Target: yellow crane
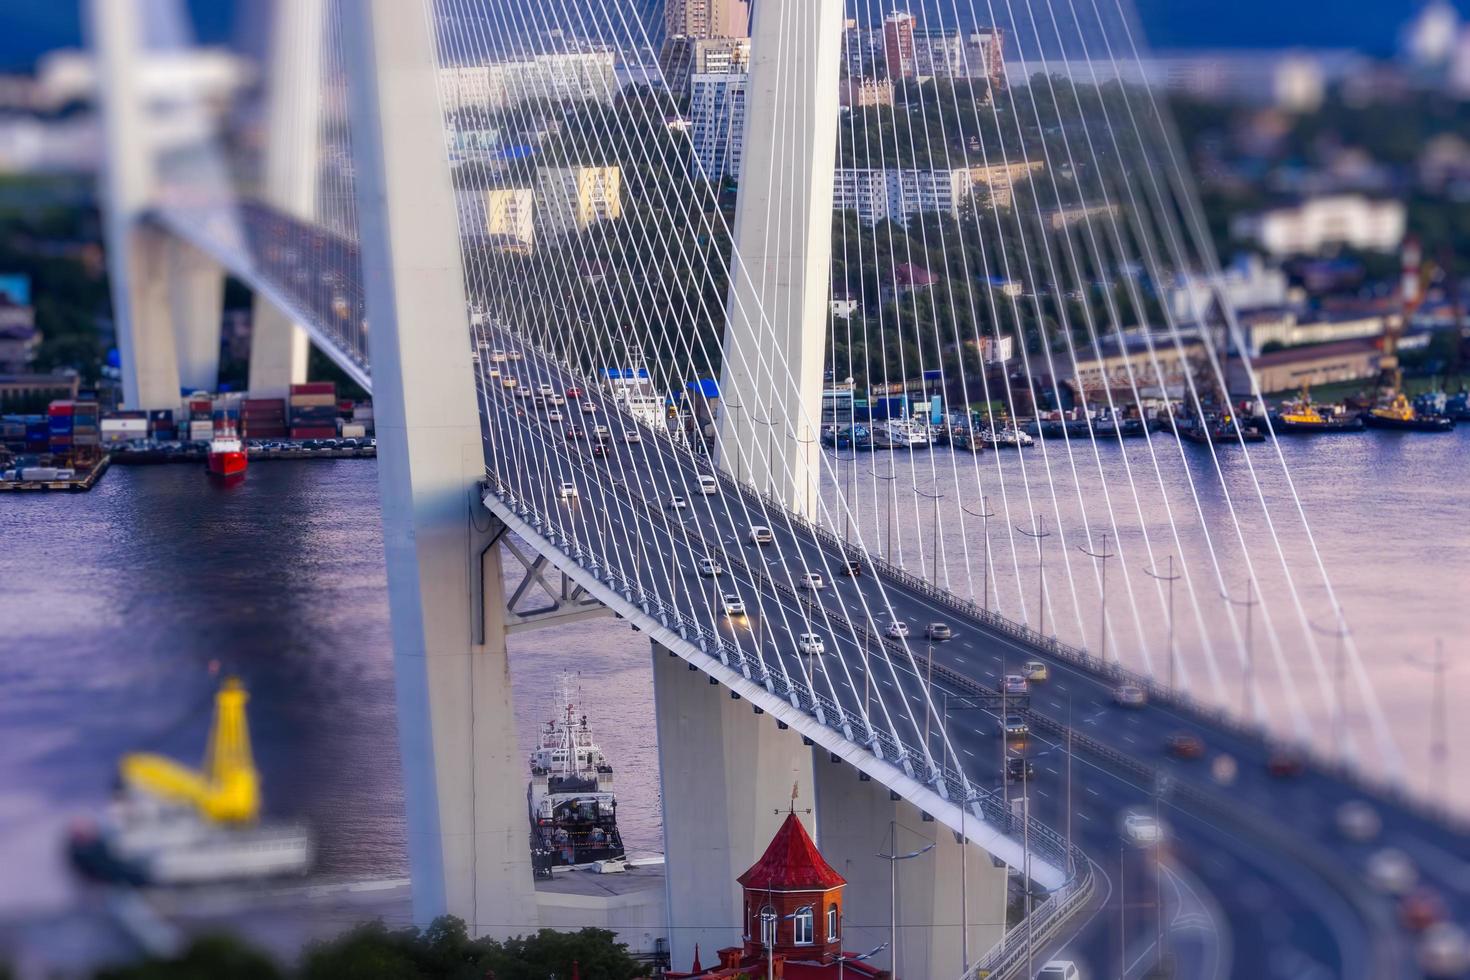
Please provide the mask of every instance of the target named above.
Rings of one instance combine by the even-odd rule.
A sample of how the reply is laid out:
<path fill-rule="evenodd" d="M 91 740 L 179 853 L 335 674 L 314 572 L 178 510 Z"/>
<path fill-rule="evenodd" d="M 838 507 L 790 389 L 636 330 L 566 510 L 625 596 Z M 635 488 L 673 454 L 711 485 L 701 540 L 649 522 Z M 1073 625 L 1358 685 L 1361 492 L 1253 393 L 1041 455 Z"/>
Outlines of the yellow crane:
<path fill-rule="evenodd" d="M 127 787 L 169 802 L 191 805 L 205 818 L 218 823 L 237 824 L 255 822 L 260 810 L 259 775 L 253 763 L 245 707 L 249 696 L 238 677 L 227 677 L 216 694 L 214 715 L 202 769 L 192 769 L 172 759 L 152 753 L 129 753 L 120 761 L 120 776 Z"/>

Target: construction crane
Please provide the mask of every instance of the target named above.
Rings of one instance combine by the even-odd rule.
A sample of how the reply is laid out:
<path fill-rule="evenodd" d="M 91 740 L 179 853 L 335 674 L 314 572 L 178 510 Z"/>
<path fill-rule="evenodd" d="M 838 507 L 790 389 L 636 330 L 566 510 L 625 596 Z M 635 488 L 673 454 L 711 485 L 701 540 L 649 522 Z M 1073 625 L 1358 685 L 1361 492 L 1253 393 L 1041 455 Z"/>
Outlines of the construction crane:
<path fill-rule="evenodd" d="M 193 806 L 204 819 L 223 824 L 245 824 L 257 821 L 260 808 L 259 775 L 253 762 L 245 708 L 249 696 L 238 677 L 227 677 L 216 694 L 214 715 L 202 769 L 192 769 L 172 759 L 152 753 L 129 753 L 120 761 L 120 774 L 124 785 L 130 789 L 167 802 Z"/>

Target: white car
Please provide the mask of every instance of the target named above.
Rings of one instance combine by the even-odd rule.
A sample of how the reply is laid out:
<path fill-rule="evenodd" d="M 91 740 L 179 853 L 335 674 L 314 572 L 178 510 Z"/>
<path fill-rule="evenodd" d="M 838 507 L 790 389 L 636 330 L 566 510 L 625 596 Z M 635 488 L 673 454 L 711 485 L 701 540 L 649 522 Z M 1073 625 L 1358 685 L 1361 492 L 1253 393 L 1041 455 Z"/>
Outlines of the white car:
<path fill-rule="evenodd" d="M 509 360 L 514 361 L 519 361 L 523 359 L 523 356 L 521 352 L 517 350 L 510 350 L 506 355 Z"/>
<path fill-rule="evenodd" d="M 562 481 L 559 487 L 559 496 L 563 499 L 573 499 L 579 496 L 577 488 L 572 482 Z"/>
<path fill-rule="evenodd" d="M 1129 708 L 1143 708 L 1147 703 L 1147 694 L 1144 688 L 1136 684 L 1126 683 L 1119 686 L 1114 690 L 1113 699 L 1118 706 Z"/>
<path fill-rule="evenodd" d="M 472 362 L 477 364 L 481 362 L 477 351 L 472 351 L 471 358 Z"/>
<path fill-rule="evenodd" d="M 623 433 L 623 439 L 625 443 L 634 444 L 641 442 L 641 434 L 635 429 L 625 429 Z"/>
<path fill-rule="evenodd" d="M 506 352 L 502 350 L 497 349 L 492 351 L 490 358 L 492 362 L 503 362 L 507 360 Z"/>
<path fill-rule="evenodd" d="M 581 411 L 585 414 L 594 414 L 597 410 L 597 406 L 593 403 L 584 401 L 581 406 Z"/>
<path fill-rule="evenodd" d="M 718 482 L 715 477 L 708 475 L 700 475 L 698 478 L 698 486 L 700 494 L 709 495 L 713 495 L 718 493 Z"/>
<path fill-rule="evenodd" d="M 513 377 L 504 377 L 501 381 L 502 387 L 509 389 L 517 388 L 518 383 L 517 379 Z"/>
<path fill-rule="evenodd" d="M 721 598 L 721 607 L 723 615 L 729 618 L 740 617 L 746 615 L 746 608 L 744 603 L 737 595 L 731 594 L 724 594 Z"/>
<path fill-rule="evenodd" d="M 1164 838 L 1164 831 L 1160 822 L 1151 814 L 1140 812 L 1130 812 L 1125 814 L 1122 823 L 1123 834 L 1136 846 L 1150 846 L 1162 842 Z"/>
<path fill-rule="evenodd" d="M 672 495 L 668 501 L 668 508 L 676 510 L 687 509 L 687 499 L 681 495 Z"/>
<path fill-rule="evenodd" d="M 518 397 L 524 400 L 532 397 L 531 391 L 527 388 L 519 388 L 516 393 Z"/>
<path fill-rule="evenodd" d="M 699 559 L 697 566 L 699 574 L 704 577 L 717 577 L 723 573 L 723 568 L 716 560 L 710 557 L 706 557 Z"/>
<path fill-rule="evenodd" d="M 1402 851 L 1395 848 L 1385 848 L 1372 853 L 1366 865 L 1366 875 L 1370 885 L 1381 892 L 1392 895 L 1402 895 L 1408 893 L 1418 882 L 1418 871 L 1412 860 Z"/>
<path fill-rule="evenodd" d="M 565 398 L 561 394 L 553 393 L 547 398 L 550 404 L 559 406 L 565 404 Z"/>
<path fill-rule="evenodd" d="M 1043 965 L 1038 975 L 1038 980 L 1081 980 L 1081 975 L 1074 961 L 1068 960 L 1051 960 Z"/>
<path fill-rule="evenodd" d="M 545 396 L 550 396 L 554 391 L 553 387 L 548 383 L 541 383 L 537 389 L 540 395 Z"/>
<path fill-rule="evenodd" d="M 803 633 L 798 635 L 798 650 L 800 654 L 813 656 L 825 654 L 825 647 L 823 640 L 816 633 Z"/>
<path fill-rule="evenodd" d="M 1018 674 L 1005 674 L 1003 682 L 1003 690 L 1006 695 L 1026 695 L 1029 691 L 1029 684 L 1025 676 Z"/>
<path fill-rule="evenodd" d="M 609 439 L 611 434 L 609 429 L 606 426 L 598 425 L 593 428 L 591 435 L 593 439 L 600 442 Z"/>
<path fill-rule="evenodd" d="M 559 410 L 553 409 L 547 413 L 547 420 L 553 422 L 560 422 L 564 419 L 562 414 Z"/>
<path fill-rule="evenodd" d="M 764 546 L 773 543 L 774 539 L 773 534 L 769 527 L 763 526 L 752 526 L 749 531 L 748 540 L 753 544 L 760 546 Z"/>
<path fill-rule="evenodd" d="M 798 588 L 811 591 L 819 591 L 823 589 L 825 585 L 824 581 L 820 573 L 809 571 L 798 577 L 797 584 Z"/>
<path fill-rule="evenodd" d="M 1336 822 L 1339 833 L 1345 838 L 1354 842 L 1365 843 L 1377 837 L 1382 827 L 1382 822 L 1377 812 L 1367 803 L 1361 800 L 1350 800 L 1340 805 L 1336 812 Z"/>
<path fill-rule="evenodd" d="M 910 633 L 910 627 L 906 622 L 899 620 L 893 620 L 887 625 L 886 634 L 891 638 L 902 638 L 907 637 Z"/>

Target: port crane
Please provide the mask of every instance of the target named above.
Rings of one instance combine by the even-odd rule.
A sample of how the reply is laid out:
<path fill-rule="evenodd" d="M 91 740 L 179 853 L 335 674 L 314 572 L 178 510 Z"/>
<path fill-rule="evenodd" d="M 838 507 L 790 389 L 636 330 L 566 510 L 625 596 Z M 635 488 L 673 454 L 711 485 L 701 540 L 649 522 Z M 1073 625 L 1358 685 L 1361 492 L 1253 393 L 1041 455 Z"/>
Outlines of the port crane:
<path fill-rule="evenodd" d="M 257 821 L 260 808 L 259 775 L 253 761 L 246 715 L 247 691 L 238 677 L 226 677 L 216 694 L 214 715 L 202 768 L 196 770 L 168 757 L 152 753 L 129 753 L 120 761 L 120 776 L 129 789 L 169 802 L 192 806 L 206 819 L 220 824 L 245 824 Z"/>

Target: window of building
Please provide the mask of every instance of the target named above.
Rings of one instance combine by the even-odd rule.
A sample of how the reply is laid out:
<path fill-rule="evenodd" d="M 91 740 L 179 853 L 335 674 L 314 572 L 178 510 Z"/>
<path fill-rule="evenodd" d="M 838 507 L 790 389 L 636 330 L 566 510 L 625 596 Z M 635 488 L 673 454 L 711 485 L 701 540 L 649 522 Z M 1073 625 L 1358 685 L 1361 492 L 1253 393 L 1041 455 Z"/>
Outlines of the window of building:
<path fill-rule="evenodd" d="M 794 942 L 798 945 L 806 945 L 814 943 L 814 911 L 809 905 L 796 911 L 794 918 L 794 927 L 795 937 Z"/>
<path fill-rule="evenodd" d="M 761 908 L 759 915 L 760 923 L 761 944 L 766 947 L 774 947 L 776 940 L 776 927 L 778 920 L 774 909 L 770 904 Z"/>
<path fill-rule="evenodd" d="M 827 912 L 827 941 L 833 941 L 839 939 L 839 914 L 837 905 L 829 905 Z"/>

